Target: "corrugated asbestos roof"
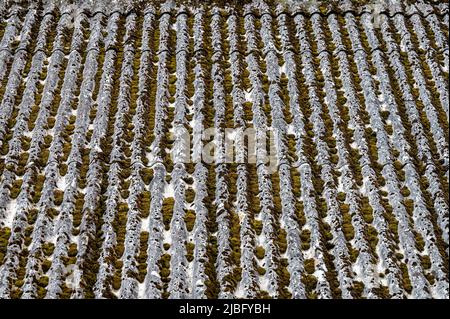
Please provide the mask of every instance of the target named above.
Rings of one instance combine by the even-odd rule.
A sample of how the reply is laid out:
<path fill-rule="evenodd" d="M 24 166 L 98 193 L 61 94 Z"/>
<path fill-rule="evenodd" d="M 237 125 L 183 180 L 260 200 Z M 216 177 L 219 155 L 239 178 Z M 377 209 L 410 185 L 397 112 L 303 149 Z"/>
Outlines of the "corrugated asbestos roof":
<path fill-rule="evenodd" d="M 247 5 L 141 1 L 138 5 L 109 2 L 52 4 L 1 2 L 0 10 L 0 298 L 168 298 L 391 298 L 449 298 L 449 130 L 449 93 L 448 2 L 348 2 L 285 1 L 282 6 L 257 0 Z M 232 129 L 231 137 L 239 141 L 246 133 L 261 137 L 272 136 L 271 145 L 258 142 L 255 162 L 247 159 L 252 149 L 238 142 L 233 159 L 226 162 L 225 129 Z M 208 162 L 205 149 L 214 140 L 216 161 Z M 213 138 L 201 137 L 208 127 L 216 129 Z M 272 155 L 267 163 L 264 151 Z"/>

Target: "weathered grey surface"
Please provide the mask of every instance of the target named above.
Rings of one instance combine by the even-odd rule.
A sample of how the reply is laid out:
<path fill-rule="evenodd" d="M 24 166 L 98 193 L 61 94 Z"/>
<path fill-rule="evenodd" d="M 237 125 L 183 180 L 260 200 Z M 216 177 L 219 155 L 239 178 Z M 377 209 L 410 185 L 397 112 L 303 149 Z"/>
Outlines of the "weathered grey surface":
<path fill-rule="evenodd" d="M 449 222 L 448 3 L 393 1 L 384 4 L 341 2 L 291 1 L 270 5 L 260 0 L 241 6 L 193 5 L 187 2 L 171 0 L 137 6 L 135 1 L 80 1 L 69 5 L 65 1 L 22 4 L 2 0 L 0 10 L 0 298 L 405 298 L 449 298 Z M 231 158 L 226 140 L 233 139 L 235 148 Z M 251 149 L 249 131 L 254 133 L 256 149 Z M 205 150 L 213 149 L 216 157 L 210 161 Z M 212 127 L 215 135 L 205 136 Z"/>

